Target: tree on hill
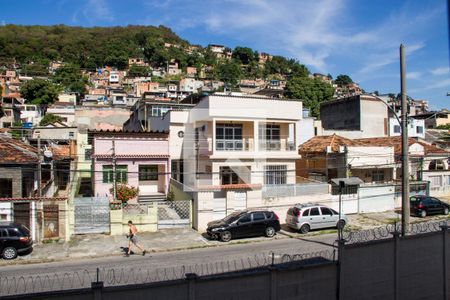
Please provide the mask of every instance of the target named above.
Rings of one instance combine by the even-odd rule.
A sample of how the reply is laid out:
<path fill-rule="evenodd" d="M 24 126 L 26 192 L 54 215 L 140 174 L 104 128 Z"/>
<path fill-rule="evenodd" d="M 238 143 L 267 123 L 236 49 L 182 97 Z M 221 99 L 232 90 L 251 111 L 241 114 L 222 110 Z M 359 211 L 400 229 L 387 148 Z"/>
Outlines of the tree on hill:
<path fill-rule="evenodd" d="M 353 83 L 353 80 L 347 75 L 346 75 L 341 74 L 337 76 L 335 80 L 335 84 L 336 84 L 341 87 L 346 86 L 349 84 Z"/>
<path fill-rule="evenodd" d="M 88 77 L 83 76 L 79 66 L 74 64 L 65 64 L 56 70 L 54 75 L 52 76 L 52 80 L 56 83 L 61 85 L 65 91 L 70 92 L 77 93 L 80 95 L 84 95 L 86 91 L 86 86 L 88 83 Z"/>
<path fill-rule="evenodd" d="M 27 100 L 25 102 L 40 105 L 47 105 L 52 103 L 57 100 L 59 92 L 58 87 L 51 82 L 47 80 L 43 79 L 35 79 L 25 82 L 21 87 L 21 96 Z"/>
<path fill-rule="evenodd" d="M 240 66 L 235 62 L 230 62 L 226 62 L 220 63 L 217 67 L 216 71 L 218 79 L 219 79 L 225 83 L 230 85 L 232 86 L 236 86 L 238 81 L 241 79 L 242 73 Z"/>
<path fill-rule="evenodd" d="M 164 45 L 164 41 L 161 39 L 159 39 L 151 37 L 152 38 L 148 38 L 144 47 L 143 53 L 147 60 L 157 66 L 165 66 L 169 59 L 169 54 L 165 48 Z"/>
<path fill-rule="evenodd" d="M 53 114 L 47 113 L 41 120 L 39 124 L 41 126 L 45 126 L 49 124 L 52 124 L 56 122 L 62 122 L 62 118 L 59 116 Z"/>
<path fill-rule="evenodd" d="M 267 61 L 264 67 L 264 72 L 266 76 L 270 74 L 279 74 L 286 75 L 292 77 L 307 77 L 309 74 L 309 70 L 303 65 L 294 59 L 289 59 L 289 60 L 284 57 L 280 56 L 274 56 L 271 60 Z"/>
<path fill-rule="evenodd" d="M 247 65 L 251 62 L 256 60 L 255 55 L 252 49 L 247 47 L 238 47 L 240 46 L 236 47 L 232 53 L 232 58 L 233 58 L 240 63 L 244 65 Z"/>
<path fill-rule="evenodd" d="M 324 82 L 318 78 L 300 77 L 294 77 L 289 80 L 286 85 L 286 97 L 298 99 L 303 101 L 303 105 L 310 110 L 310 114 L 315 117 L 319 117 L 320 108 L 320 104 L 322 101 L 329 100 L 333 97 L 334 89 L 330 84 Z"/>
<path fill-rule="evenodd" d="M 150 72 L 150 70 L 149 68 L 145 66 L 131 65 L 128 72 L 128 76 L 133 77 L 144 77 L 149 76 Z"/>

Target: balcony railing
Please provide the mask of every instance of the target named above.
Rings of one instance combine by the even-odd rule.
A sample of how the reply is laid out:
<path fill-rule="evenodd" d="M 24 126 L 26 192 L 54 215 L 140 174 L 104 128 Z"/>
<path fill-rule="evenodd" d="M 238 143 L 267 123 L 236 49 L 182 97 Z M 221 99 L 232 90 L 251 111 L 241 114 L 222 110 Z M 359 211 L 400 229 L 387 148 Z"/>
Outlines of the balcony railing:
<path fill-rule="evenodd" d="M 243 151 L 248 150 L 249 146 L 244 144 L 244 140 L 234 139 L 220 139 L 216 140 L 216 150 L 221 151 Z"/>
<path fill-rule="evenodd" d="M 288 141 L 285 139 L 282 139 L 278 140 L 260 140 L 259 145 L 260 150 L 263 151 L 295 151 L 295 143 L 292 141 Z"/>

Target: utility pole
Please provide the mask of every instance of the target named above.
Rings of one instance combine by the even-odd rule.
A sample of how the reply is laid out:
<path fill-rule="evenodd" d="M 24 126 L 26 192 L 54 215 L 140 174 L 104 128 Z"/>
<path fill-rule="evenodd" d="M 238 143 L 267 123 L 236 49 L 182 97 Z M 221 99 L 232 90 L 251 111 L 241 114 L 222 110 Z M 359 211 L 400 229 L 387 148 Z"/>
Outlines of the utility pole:
<path fill-rule="evenodd" d="M 39 198 L 42 197 L 42 169 L 41 162 L 42 164 L 41 157 L 41 138 L 39 134 L 37 143 L 38 142 L 37 146 L 38 150 L 38 169 L 37 167 L 38 173 L 37 175 L 38 179 L 38 196 Z"/>
<path fill-rule="evenodd" d="M 406 93 L 406 82 L 405 59 L 404 46 L 402 43 L 400 46 L 400 67 L 401 89 L 401 118 L 402 140 L 402 228 L 401 232 L 403 237 L 408 233 L 409 229 L 410 204 L 409 195 L 409 158 L 408 151 L 409 153 L 408 132 L 408 113 L 407 115 L 408 105 Z"/>
<path fill-rule="evenodd" d="M 116 164 L 115 147 L 115 140 L 113 136 L 112 139 L 112 154 L 113 172 L 113 201 L 117 200 L 116 199 L 116 193 L 117 195 L 116 188 Z"/>

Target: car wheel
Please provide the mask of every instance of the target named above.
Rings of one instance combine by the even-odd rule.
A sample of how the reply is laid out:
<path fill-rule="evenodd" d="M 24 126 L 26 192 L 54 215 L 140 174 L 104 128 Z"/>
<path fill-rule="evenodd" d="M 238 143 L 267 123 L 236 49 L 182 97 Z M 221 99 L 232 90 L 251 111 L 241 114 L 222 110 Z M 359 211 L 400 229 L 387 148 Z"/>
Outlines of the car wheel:
<path fill-rule="evenodd" d="M 307 224 L 305 224 L 301 226 L 300 231 L 302 234 L 305 234 L 309 232 L 310 228 L 311 227 Z"/>
<path fill-rule="evenodd" d="M 344 228 L 346 224 L 345 220 L 342 220 L 342 219 L 338 221 L 336 227 L 338 229 L 342 229 Z"/>
<path fill-rule="evenodd" d="M 225 242 L 229 242 L 230 241 L 232 237 L 231 232 L 227 231 L 225 231 L 221 233 L 220 236 L 221 241 Z"/>
<path fill-rule="evenodd" d="M 272 227 L 267 227 L 265 231 L 265 232 L 266 237 L 271 237 L 275 236 L 276 232 L 274 228 Z"/>
<path fill-rule="evenodd" d="M 423 209 L 420 213 L 420 217 L 423 218 L 425 218 L 427 216 L 427 212 L 424 210 Z"/>
<path fill-rule="evenodd" d="M 448 215 L 449 214 L 449 210 L 446 206 L 444 209 L 444 213 L 443 211 L 444 215 Z"/>
<path fill-rule="evenodd" d="M 3 250 L 2 257 L 7 260 L 15 259 L 16 258 L 18 254 L 17 250 L 13 247 L 8 247 Z"/>

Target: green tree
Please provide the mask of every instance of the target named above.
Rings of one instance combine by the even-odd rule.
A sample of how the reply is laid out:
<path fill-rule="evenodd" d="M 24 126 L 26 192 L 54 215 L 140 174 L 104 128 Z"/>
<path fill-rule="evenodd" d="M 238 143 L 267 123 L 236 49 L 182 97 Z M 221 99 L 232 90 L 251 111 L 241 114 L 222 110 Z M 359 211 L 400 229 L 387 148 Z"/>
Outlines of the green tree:
<path fill-rule="evenodd" d="M 333 97 L 334 89 L 330 84 L 324 82 L 318 78 L 300 77 L 294 77 L 287 82 L 286 87 L 286 91 L 285 93 L 287 97 L 302 100 L 304 106 L 310 110 L 310 114 L 315 117 L 319 117 L 320 108 L 320 104 L 322 101 L 329 100 Z"/>
<path fill-rule="evenodd" d="M 336 84 L 341 87 L 345 86 L 351 83 L 353 83 L 353 80 L 347 75 L 346 75 L 341 74 L 337 76 L 335 80 L 335 84 Z"/>
<path fill-rule="evenodd" d="M 65 64 L 56 70 L 54 75 L 52 76 L 52 80 L 56 83 L 62 86 L 65 91 L 70 92 L 77 93 L 80 95 L 84 95 L 86 91 L 86 86 L 88 83 L 88 78 L 82 75 L 81 71 L 79 66 L 74 64 Z"/>
<path fill-rule="evenodd" d="M 165 48 L 164 45 L 164 41 L 161 39 L 151 37 L 149 38 L 148 38 L 144 47 L 143 53 L 146 58 L 152 65 L 159 66 L 163 66 L 168 62 L 169 58 L 169 54 Z"/>
<path fill-rule="evenodd" d="M 41 126 L 45 126 L 49 124 L 52 124 L 56 122 L 62 122 L 62 118 L 59 116 L 52 114 L 48 113 L 44 115 L 44 116 L 41 120 L 39 124 Z"/>
<path fill-rule="evenodd" d="M 248 65 L 250 62 L 255 61 L 255 55 L 252 49 L 247 47 L 236 47 L 233 52 L 232 54 L 232 58 L 233 58 L 240 63 L 246 65 Z"/>
<path fill-rule="evenodd" d="M 236 86 L 238 81 L 241 79 L 242 73 L 240 66 L 237 63 L 233 62 L 224 62 L 220 64 L 219 64 L 216 70 L 217 73 L 217 77 L 222 81 L 232 86 Z"/>
<path fill-rule="evenodd" d="M 133 77 L 145 77 L 149 75 L 150 74 L 150 70 L 148 67 L 144 66 L 133 65 L 129 68 L 128 75 L 128 76 Z"/>
<path fill-rule="evenodd" d="M 58 87 L 51 82 L 47 80 L 41 79 L 35 79 L 25 82 L 21 87 L 21 94 L 24 99 L 26 99 L 26 102 L 29 103 L 41 105 L 47 105 L 52 103 L 57 100 L 59 92 Z"/>

